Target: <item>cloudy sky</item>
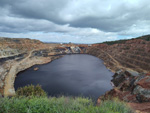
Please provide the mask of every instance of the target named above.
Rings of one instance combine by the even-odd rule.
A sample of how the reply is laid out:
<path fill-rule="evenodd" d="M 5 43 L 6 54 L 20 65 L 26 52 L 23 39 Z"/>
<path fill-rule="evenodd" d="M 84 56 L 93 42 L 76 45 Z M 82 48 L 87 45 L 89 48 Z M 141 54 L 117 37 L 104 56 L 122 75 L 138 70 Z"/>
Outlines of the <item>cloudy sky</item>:
<path fill-rule="evenodd" d="M 85 43 L 94 43 L 113 40 L 121 39 L 125 39 L 139 36 L 149 34 L 150 28 L 150 0 L 0 0 L 0 37 L 6 37 L 27 38 L 38 39 L 42 41 L 55 42 L 64 42 Z"/>

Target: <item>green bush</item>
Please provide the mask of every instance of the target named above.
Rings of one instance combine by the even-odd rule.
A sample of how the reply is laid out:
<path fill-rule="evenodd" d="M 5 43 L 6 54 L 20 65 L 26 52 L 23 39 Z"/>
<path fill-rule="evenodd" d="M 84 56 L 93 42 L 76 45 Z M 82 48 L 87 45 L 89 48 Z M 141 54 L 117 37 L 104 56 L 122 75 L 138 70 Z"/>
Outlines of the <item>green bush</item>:
<path fill-rule="evenodd" d="M 110 113 L 132 113 L 133 112 L 129 106 L 124 102 L 119 100 L 116 98 L 112 100 L 109 100 L 102 102 L 101 107 L 103 112 L 104 111 L 110 111 Z"/>
<path fill-rule="evenodd" d="M 40 85 L 35 85 L 37 86 L 31 85 L 27 85 L 29 86 L 22 87 L 17 89 L 16 94 L 17 98 L 19 96 L 27 96 L 25 97 L 32 96 L 46 96 L 47 95 L 45 91 L 42 89 Z"/>
<path fill-rule="evenodd" d="M 64 97 L 64 96 L 56 98 L 57 97 L 48 97 L 43 89 L 38 85 L 36 86 L 31 85 L 20 88 L 16 91 L 16 95 L 18 95 L 14 97 L 10 97 L 0 98 L 0 113 L 133 113 L 133 112 L 130 107 L 127 106 L 126 103 L 120 101 L 116 99 L 112 100 L 103 101 L 100 106 L 95 106 L 95 104 L 92 100 L 92 99 L 80 97 Z"/>
<path fill-rule="evenodd" d="M 79 97 L 74 98 L 70 97 L 65 97 L 63 96 L 58 98 L 54 97 L 31 97 L 33 98 L 26 97 L 22 97 L 4 98 L 0 98 L 0 113 L 132 113 L 132 111 L 125 103 L 118 101 L 110 100 L 102 102 L 101 106 L 95 106 L 91 99 Z"/>
<path fill-rule="evenodd" d="M 146 41 L 150 41 L 150 35 L 146 35 L 144 36 L 138 37 L 138 39 L 142 39 Z"/>
<path fill-rule="evenodd" d="M 141 36 L 136 38 L 128 39 L 124 40 L 126 39 L 122 40 L 110 41 L 102 42 L 105 44 L 111 45 L 116 44 L 123 44 L 127 42 L 125 41 L 137 39 L 141 39 L 146 41 L 150 41 L 150 35 L 144 35 L 146 36 Z M 143 43 L 144 45 L 144 42 Z"/>
<path fill-rule="evenodd" d="M 102 43 L 109 45 L 118 44 L 123 44 L 127 41 L 129 40 L 117 40 L 115 41 L 108 41 Z"/>

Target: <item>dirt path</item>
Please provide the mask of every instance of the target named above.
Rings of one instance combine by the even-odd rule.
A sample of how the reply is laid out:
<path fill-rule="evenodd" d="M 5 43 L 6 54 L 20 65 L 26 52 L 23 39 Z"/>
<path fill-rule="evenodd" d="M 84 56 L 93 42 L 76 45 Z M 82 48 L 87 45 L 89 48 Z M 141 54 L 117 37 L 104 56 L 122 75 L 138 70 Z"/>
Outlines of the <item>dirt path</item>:
<path fill-rule="evenodd" d="M 118 61 L 114 59 L 111 55 L 106 52 L 105 53 L 102 49 L 101 51 L 109 56 L 115 63 L 117 67 L 121 69 L 122 68 L 124 68 Z"/>
<path fill-rule="evenodd" d="M 133 69 L 122 66 L 118 61 L 113 58 L 110 54 L 103 51 L 101 52 L 104 52 L 106 54 L 115 62 L 117 68 L 118 67 L 120 69 L 125 69 L 129 71 L 135 73 L 133 72 L 137 73 L 138 72 Z M 132 66 L 136 67 L 138 70 L 139 67 L 135 65 Z M 147 73 L 147 71 L 142 69 L 141 70 L 146 73 Z M 131 65 L 133 64 L 129 64 Z"/>
<path fill-rule="evenodd" d="M 17 62 L 11 66 L 10 70 L 6 77 L 5 82 L 4 91 L 4 95 L 7 96 L 9 95 L 10 97 L 10 94 L 14 95 L 15 93 L 14 88 L 12 88 L 12 83 L 14 83 L 14 80 L 11 78 L 15 78 L 16 74 L 16 70 L 19 65 L 27 60 L 32 54 L 32 52 L 35 50 L 31 50 L 33 51 L 30 51 L 28 56 L 24 59 L 19 62 Z"/>

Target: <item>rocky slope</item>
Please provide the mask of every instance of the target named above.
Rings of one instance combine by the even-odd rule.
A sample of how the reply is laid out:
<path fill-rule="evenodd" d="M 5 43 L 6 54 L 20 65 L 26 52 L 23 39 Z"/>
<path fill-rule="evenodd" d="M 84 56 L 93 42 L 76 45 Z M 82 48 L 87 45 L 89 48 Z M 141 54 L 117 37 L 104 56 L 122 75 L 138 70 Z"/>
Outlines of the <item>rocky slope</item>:
<path fill-rule="evenodd" d="M 106 66 L 115 72 L 116 70 L 121 69 L 128 69 L 133 70 L 139 72 L 149 72 L 150 70 L 150 41 L 148 40 L 150 37 L 150 36 L 145 36 L 148 37 L 146 41 L 145 37 L 136 38 L 136 39 L 122 41 L 110 42 L 105 43 L 101 44 L 95 44 L 91 47 L 88 49 L 88 53 L 92 55 L 96 56 L 104 60 Z"/>
<path fill-rule="evenodd" d="M 138 74 L 133 74 L 127 71 L 123 70 L 120 70 L 116 72 L 113 77 L 112 82 L 114 88 L 111 90 L 105 93 L 105 95 L 99 97 L 97 103 L 99 105 L 101 101 L 110 99 L 115 98 L 119 98 L 119 99 L 129 103 L 130 106 L 134 109 L 144 112 L 150 112 L 150 78 L 149 74 L 140 73 Z"/>
<path fill-rule="evenodd" d="M 98 99 L 98 105 L 101 100 L 117 97 L 129 103 L 133 108 L 137 109 L 136 107 L 145 105 L 145 108 L 139 107 L 145 109 L 143 110 L 139 109 L 141 111 L 150 111 L 150 107 L 146 107 L 146 106 L 150 105 L 150 73 L 149 75 L 150 69 L 150 35 L 145 36 L 130 40 L 107 42 L 100 44 L 94 44 L 89 46 L 87 45 L 63 44 L 45 44 L 37 40 L 25 39 L 20 39 L 0 38 L 0 91 L 0 95 L 10 96 L 15 94 L 14 85 L 15 78 L 17 73 L 26 69 L 36 64 L 42 64 L 47 63 L 66 54 L 83 53 L 90 54 L 99 58 L 103 60 L 105 65 L 113 71 L 116 72 L 114 76 L 112 81 L 114 88 Z M 148 103 L 142 103 L 146 101 Z"/>
<path fill-rule="evenodd" d="M 118 41 L 108 42 L 101 44 L 95 44 L 91 46 L 93 47 L 88 48 L 88 53 L 95 56 L 99 57 L 99 58 L 104 60 L 105 65 L 113 71 L 115 72 L 114 77 L 113 75 L 112 83 L 113 89 L 107 92 L 102 96 L 100 96 L 97 102 L 98 106 L 102 100 L 111 99 L 116 97 L 120 99 L 121 100 L 128 102 L 131 107 L 142 112 L 150 112 L 150 36 L 148 35 L 146 36 L 140 37 L 135 39 L 129 40 Z"/>
<path fill-rule="evenodd" d="M 26 69 L 36 64 L 44 64 L 49 62 L 66 54 L 83 53 L 85 53 L 86 49 L 86 45 L 82 46 L 84 45 L 64 44 L 66 45 L 58 44 L 45 44 L 37 40 L 25 39 L 16 39 L 4 38 L 0 38 L 0 81 L 0 95 L 10 96 L 15 94 L 14 85 L 15 78 L 17 73 Z"/>

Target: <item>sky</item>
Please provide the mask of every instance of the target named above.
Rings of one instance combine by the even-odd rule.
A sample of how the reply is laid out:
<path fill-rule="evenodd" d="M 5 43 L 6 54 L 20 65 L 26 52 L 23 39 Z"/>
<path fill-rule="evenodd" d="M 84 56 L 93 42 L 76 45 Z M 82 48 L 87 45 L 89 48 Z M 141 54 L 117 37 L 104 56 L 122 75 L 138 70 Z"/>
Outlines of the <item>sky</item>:
<path fill-rule="evenodd" d="M 150 0 L 0 0 L 0 37 L 23 38 L 28 38 L 37 39 L 46 42 L 61 42 L 84 43 L 97 43 L 101 42 L 108 41 L 123 39 L 127 39 L 134 38 L 140 36 L 149 34 L 150 30 Z"/>

